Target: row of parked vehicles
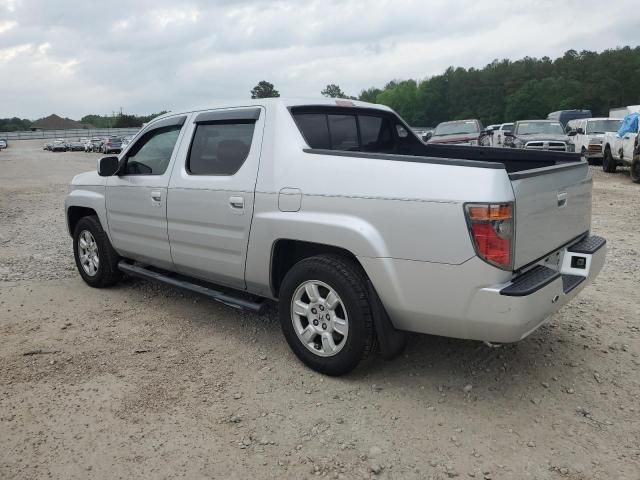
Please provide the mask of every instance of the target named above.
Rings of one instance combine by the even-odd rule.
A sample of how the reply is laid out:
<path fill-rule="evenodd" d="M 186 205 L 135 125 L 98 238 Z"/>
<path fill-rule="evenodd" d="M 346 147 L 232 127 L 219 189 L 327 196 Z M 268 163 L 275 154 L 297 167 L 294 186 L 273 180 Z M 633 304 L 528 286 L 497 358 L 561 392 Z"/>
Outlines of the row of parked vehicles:
<path fill-rule="evenodd" d="M 625 119 L 601 117 L 593 118 L 589 110 L 575 110 L 569 111 L 551 112 L 546 120 L 525 120 L 489 125 L 486 129 L 478 119 L 472 119 L 441 122 L 433 131 L 427 131 L 422 138 L 427 144 L 439 144 L 500 147 L 578 153 L 591 164 L 602 164 L 603 170 L 610 173 L 615 172 L 618 165 L 631 167 L 631 177 L 636 182 L 640 182 L 639 138 L 638 113 L 630 114 Z M 624 123 L 629 128 L 622 129 Z"/>
<path fill-rule="evenodd" d="M 75 140 L 71 139 L 65 139 L 59 138 L 51 142 L 47 142 L 43 147 L 44 150 L 56 152 L 65 151 L 79 151 L 100 153 L 105 154 L 116 153 L 120 153 L 124 147 L 130 143 L 134 136 L 131 135 L 122 137 L 116 136 L 85 138 L 80 138 Z"/>

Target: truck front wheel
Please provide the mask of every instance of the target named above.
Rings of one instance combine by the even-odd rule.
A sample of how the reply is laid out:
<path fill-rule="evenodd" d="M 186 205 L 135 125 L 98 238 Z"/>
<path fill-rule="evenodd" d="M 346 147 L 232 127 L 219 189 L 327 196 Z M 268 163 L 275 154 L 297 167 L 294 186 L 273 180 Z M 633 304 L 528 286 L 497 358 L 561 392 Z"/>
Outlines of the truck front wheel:
<path fill-rule="evenodd" d="M 617 161 L 613 157 L 610 148 L 607 146 L 605 149 L 603 159 L 603 171 L 610 173 L 615 173 L 617 166 Z"/>
<path fill-rule="evenodd" d="M 281 286 L 279 300 L 279 316 L 284 335 L 289 345 L 298 358 L 309 367 L 321 373 L 334 376 L 345 374 L 355 368 L 373 349 L 374 341 L 374 324 L 367 291 L 366 278 L 359 266 L 349 259 L 336 255 L 321 255 L 304 259 L 293 266 L 286 275 Z"/>
<path fill-rule="evenodd" d="M 119 259 L 100 223 L 96 216 L 86 216 L 79 220 L 74 231 L 74 255 L 77 268 L 84 281 L 91 287 L 100 288 L 115 284 L 120 279 L 120 272 L 117 266 Z"/>

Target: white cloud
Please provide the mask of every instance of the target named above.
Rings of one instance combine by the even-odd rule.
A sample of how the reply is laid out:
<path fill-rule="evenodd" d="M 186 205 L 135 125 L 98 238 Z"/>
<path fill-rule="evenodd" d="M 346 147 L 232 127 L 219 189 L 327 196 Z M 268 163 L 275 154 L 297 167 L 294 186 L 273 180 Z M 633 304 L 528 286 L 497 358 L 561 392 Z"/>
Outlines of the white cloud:
<path fill-rule="evenodd" d="M 171 0 L 111 1 L 106 9 L 97 12 L 93 3 L 80 0 L 32 1 L 0 0 L 0 84 L 3 90 L 2 116 L 39 117 L 53 112 L 77 118 L 88 113 L 120 110 L 141 113 L 187 105 L 210 104 L 221 98 L 247 98 L 252 87 L 260 80 L 272 81 L 283 96 L 316 96 L 327 83 L 338 83 L 349 95 L 371 86 L 382 86 L 393 78 L 424 78 L 441 72 L 449 66 L 481 67 L 496 58 L 520 58 L 526 56 L 558 56 L 570 48 L 596 50 L 637 44 L 637 19 L 627 12 L 637 11 L 636 1 L 624 0 L 601 16 L 601 3 L 594 0 L 513 2 L 497 6 L 493 2 L 463 1 L 319 0 L 304 2 L 289 0 L 193 0 L 183 4 Z"/>
<path fill-rule="evenodd" d="M 151 17 L 154 24 L 162 29 L 166 28 L 173 25 L 183 25 L 187 23 L 196 23 L 200 15 L 198 9 L 192 7 L 188 8 L 181 7 L 179 8 L 163 8 L 151 12 Z"/>
<path fill-rule="evenodd" d="M 17 22 L 15 21 L 1 21 L 0 19 L 0 34 L 7 32 L 17 26 Z"/>

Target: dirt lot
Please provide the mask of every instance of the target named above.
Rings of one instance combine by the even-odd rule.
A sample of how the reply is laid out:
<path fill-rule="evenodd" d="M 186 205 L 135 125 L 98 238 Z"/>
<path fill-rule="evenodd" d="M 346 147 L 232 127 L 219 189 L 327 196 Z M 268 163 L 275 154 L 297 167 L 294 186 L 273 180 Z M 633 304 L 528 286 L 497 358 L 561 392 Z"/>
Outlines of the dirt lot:
<path fill-rule="evenodd" d="M 63 199 L 73 174 L 95 168 L 96 154 L 43 152 L 40 142 L 13 142 L 0 158 L 0 478 L 312 478 L 364 478 L 623 479 L 640 479 L 640 188 L 630 182 L 627 171 L 609 175 L 594 167 L 593 231 L 609 238 L 609 259 L 599 279 L 532 336 L 520 343 L 491 350 L 481 343 L 413 335 L 404 356 L 390 363 L 375 357 L 346 378 L 326 378 L 305 368 L 290 352 L 280 332 L 275 310 L 264 316 L 239 313 L 218 303 L 132 278 L 109 290 L 87 288 L 76 273 L 63 216 Z"/>

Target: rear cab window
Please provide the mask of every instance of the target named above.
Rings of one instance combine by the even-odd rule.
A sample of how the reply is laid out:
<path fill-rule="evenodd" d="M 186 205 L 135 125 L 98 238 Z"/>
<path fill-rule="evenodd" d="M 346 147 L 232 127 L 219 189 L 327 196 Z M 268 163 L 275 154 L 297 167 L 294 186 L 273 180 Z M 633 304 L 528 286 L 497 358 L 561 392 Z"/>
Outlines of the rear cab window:
<path fill-rule="evenodd" d="M 330 107 L 292 107 L 291 112 L 298 127 L 303 137 L 311 149 L 320 149 L 342 151 L 360 151 L 374 153 L 401 153 L 411 147 L 412 143 L 420 143 L 414 134 L 410 133 L 397 116 L 380 110 L 361 108 Z"/>

